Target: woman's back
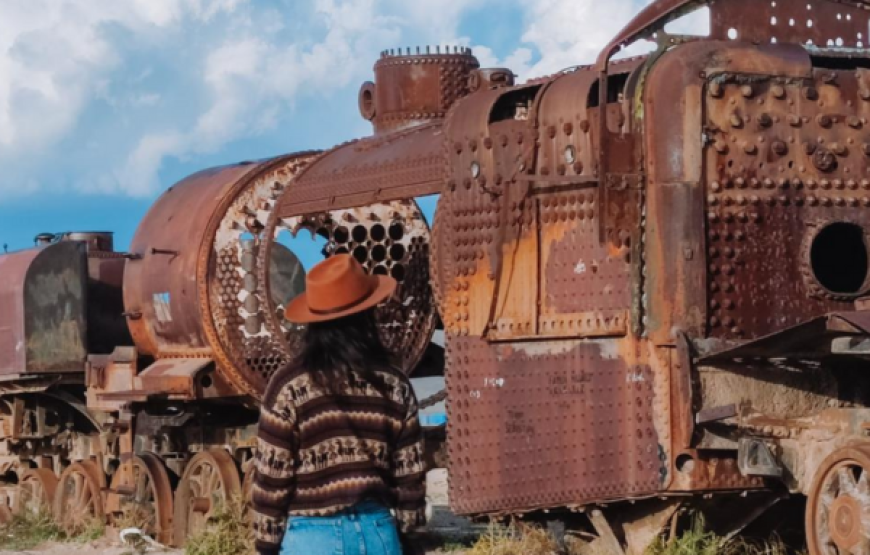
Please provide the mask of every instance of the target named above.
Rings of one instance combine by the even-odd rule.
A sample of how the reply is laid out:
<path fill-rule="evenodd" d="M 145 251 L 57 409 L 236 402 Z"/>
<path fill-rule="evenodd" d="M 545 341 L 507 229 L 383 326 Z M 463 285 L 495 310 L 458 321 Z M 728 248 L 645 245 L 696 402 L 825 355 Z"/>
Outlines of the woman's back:
<path fill-rule="evenodd" d="M 408 378 L 396 370 L 387 369 L 370 372 L 369 379 L 354 371 L 347 372 L 347 378 L 336 383 L 320 385 L 314 375 L 305 369 L 288 367 L 275 376 L 264 399 L 260 422 L 259 443 L 255 463 L 257 474 L 254 485 L 255 524 L 260 538 L 273 545 L 280 544 L 288 516 L 323 516 L 332 515 L 366 500 L 374 500 L 395 508 L 400 524 L 407 528 L 422 524 L 425 499 L 422 474 L 426 471 L 415 397 Z"/>

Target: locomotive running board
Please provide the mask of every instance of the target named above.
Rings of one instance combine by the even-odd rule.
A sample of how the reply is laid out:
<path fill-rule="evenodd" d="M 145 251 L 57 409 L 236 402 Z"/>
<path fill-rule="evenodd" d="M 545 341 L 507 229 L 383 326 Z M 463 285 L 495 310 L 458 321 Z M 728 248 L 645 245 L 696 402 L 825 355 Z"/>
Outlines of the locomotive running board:
<path fill-rule="evenodd" d="M 818 317 L 775 333 L 742 344 L 701 356 L 697 359 L 698 363 L 720 362 L 725 360 L 758 358 L 767 359 L 779 358 L 800 359 L 817 359 L 833 356 L 870 356 L 870 311 L 855 311 L 832 313 Z"/>

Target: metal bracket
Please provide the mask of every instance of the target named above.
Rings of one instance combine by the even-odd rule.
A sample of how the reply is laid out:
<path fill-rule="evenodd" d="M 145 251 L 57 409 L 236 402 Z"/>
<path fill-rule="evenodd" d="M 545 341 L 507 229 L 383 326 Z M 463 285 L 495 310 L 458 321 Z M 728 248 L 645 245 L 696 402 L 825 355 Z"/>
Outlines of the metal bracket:
<path fill-rule="evenodd" d="M 781 477 L 783 472 L 782 468 L 778 463 L 775 456 L 765 442 L 761 440 L 753 438 L 740 438 L 738 444 L 738 468 L 742 474 L 750 476 Z"/>

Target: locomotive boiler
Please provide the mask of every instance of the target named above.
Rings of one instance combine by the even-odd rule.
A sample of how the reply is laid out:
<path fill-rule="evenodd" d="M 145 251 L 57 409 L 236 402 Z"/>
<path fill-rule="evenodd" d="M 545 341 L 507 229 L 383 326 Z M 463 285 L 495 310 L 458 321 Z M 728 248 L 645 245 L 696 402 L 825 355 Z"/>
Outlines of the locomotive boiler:
<path fill-rule="evenodd" d="M 607 549 L 636 553 L 685 506 L 728 512 L 733 531 L 788 496 L 806 496 L 806 533 L 812 555 L 870 551 L 870 525 L 863 523 L 870 493 L 870 301 L 870 52 L 870 3 L 860 0 L 658 0 L 643 10 L 602 51 L 595 63 L 517 85 L 509 68 L 481 68 L 468 48 L 385 50 L 359 93 L 360 113 L 373 124 L 373 134 L 323 152 L 308 152 L 202 171 L 169 188 L 147 213 L 127 253 L 115 253 L 108 234 L 65 234 L 35 249 L 0 256 L 0 378 L 5 514 L 51 504 L 64 526 L 73 527 L 84 517 L 114 520 L 144 508 L 147 531 L 175 545 L 200 528 L 220 503 L 244 492 L 254 446 L 257 400 L 273 372 L 292 357 L 301 330 L 283 320 L 283 306 L 304 287 L 298 249 L 352 254 L 372 273 L 390 274 L 400 282 L 396 298 L 377 310 L 382 336 L 407 373 L 440 371 L 433 333 L 442 329 L 448 408 L 447 441 L 452 509 L 471 516 L 532 514 L 585 522 Z M 670 32 L 672 21 L 700 14 L 708 19 L 708 32 L 693 37 Z M 615 60 L 619 51 L 644 38 L 656 45 L 649 55 Z M 432 226 L 413 199 L 440 194 Z"/>

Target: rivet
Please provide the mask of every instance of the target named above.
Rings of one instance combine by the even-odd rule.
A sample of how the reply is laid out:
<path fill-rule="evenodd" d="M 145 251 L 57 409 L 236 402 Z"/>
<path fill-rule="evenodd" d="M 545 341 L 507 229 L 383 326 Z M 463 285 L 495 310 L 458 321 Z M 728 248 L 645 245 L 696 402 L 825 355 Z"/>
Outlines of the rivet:
<path fill-rule="evenodd" d="M 735 185 L 739 188 L 745 188 L 746 184 L 744 178 L 740 177 L 739 177 L 734 180 Z"/>
<path fill-rule="evenodd" d="M 745 98 L 749 98 L 752 97 L 753 93 L 754 93 L 753 88 L 751 85 L 747 84 L 742 86 L 741 85 L 740 91 L 741 89 L 741 93 Z"/>
<path fill-rule="evenodd" d="M 839 143 L 835 142 L 830 145 L 830 149 L 839 156 L 843 156 L 847 154 L 847 150 L 845 146 Z"/>
<path fill-rule="evenodd" d="M 835 189 L 840 189 L 841 191 L 844 187 L 844 182 L 840 179 L 833 179 L 832 184 Z"/>
<path fill-rule="evenodd" d="M 813 101 L 818 99 L 818 93 L 816 89 L 812 87 L 804 87 L 802 92 L 805 98 Z"/>
<path fill-rule="evenodd" d="M 727 154 L 728 150 L 728 147 L 726 143 L 722 141 L 718 140 L 714 143 L 714 147 L 716 151 L 720 154 Z"/>
<path fill-rule="evenodd" d="M 772 149 L 777 155 L 782 156 L 786 155 L 788 151 L 788 147 L 784 142 L 777 140 L 772 143 Z"/>
<path fill-rule="evenodd" d="M 711 97 L 717 98 L 721 98 L 723 95 L 723 89 L 722 84 L 715 82 L 709 84 L 709 93 Z"/>
<path fill-rule="evenodd" d="M 754 144 L 749 143 L 745 143 L 743 147 L 744 152 L 747 154 L 755 154 L 758 150 L 756 145 Z"/>
<path fill-rule="evenodd" d="M 860 118 L 856 116 L 851 116 L 847 118 L 847 122 L 850 127 L 857 129 L 861 127 L 862 123 Z"/>
<path fill-rule="evenodd" d="M 819 114 L 816 118 L 816 123 L 822 127 L 827 128 L 831 126 L 832 120 L 830 116 L 823 114 Z"/>
<path fill-rule="evenodd" d="M 827 84 L 831 84 L 835 82 L 837 77 L 836 73 L 832 72 L 831 73 L 827 73 L 822 76 L 822 81 Z"/>
<path fill-rule="evenodd" d="M 771 87 L 771 92 L 774 97 L 778 99 L 781 99 L 785 97 L 785 88 L 780 85 L 775 85 Z"/>
<path fill-rule="evenodd" d="M 870 144 L 866 143 L 865 142 L 862 146 L 862 149 L 865 155 L 870 156 Z"/>
<path fill-rule="evenodd" d="M 870 101 L 870 89 L 865 88 L 861 88 L 859 92 L 861 98 L 866 101 Z"/>
<path fill-rule="evenodd" d="M 588 120 L 582 120 L 580 123 L 580 127 L 583 132 L 588 132 L 590 127 Z"/>
<path fill-rule="evenodd" d="M 800 126 L 802 121 L 800 117 L 801 116 L 793 115 L 793 114 L 788 116 L 788 121 L 790 125 L 794 127 L 798 127 Z"/>
<path fill-rule="evenodd" d="M 571 135 L 573 132 L 573 124 L 570 122 L 566 122 L 563 126 L 563 132 L 567 135 Z"/>
<path fill-rule="evenodd" d="M 550 125 L 547 130 L 549 138 L 551 139 L 555 138 L 557 131 L 556 132 L 556 127 L 554 125 Z"/>
<path fill-rule="evenodd" d="M 493 145 L 493 141 L 490 137 L 486 137 L 483 142 L 485 148 L 489 150 L 490 149 L 491 149 Z"/>
<path fill-rule="evenodd" d="M 805 154 L 810 155 L 814 153 L 817 147 L 814 143 L 807 142 L 803 142 L 803 147 Z"/>
<path fill-rule="evenodd" d="M 743 120 L 740 116 L 736 114 L 732 114 L 730 117 L 730 122 L 732 126 L 732 127 L 739 128 L 743 126 Z"/>
<path fill-rule="evenodd" d="M 721 190 L 721 186 L 719 182 L 717 181 L 715 181 L 711 183 L 711 188 L 714 192 L 718 192 Z"/>
<path fill-rule="evenodd" d="M 765 128 L 770 126 L 772 124 L 772 120 L 770 116 L 766 113 L 762 113 L 762 114 L 758 116 L 758 122 L 760 126 Z"/>

